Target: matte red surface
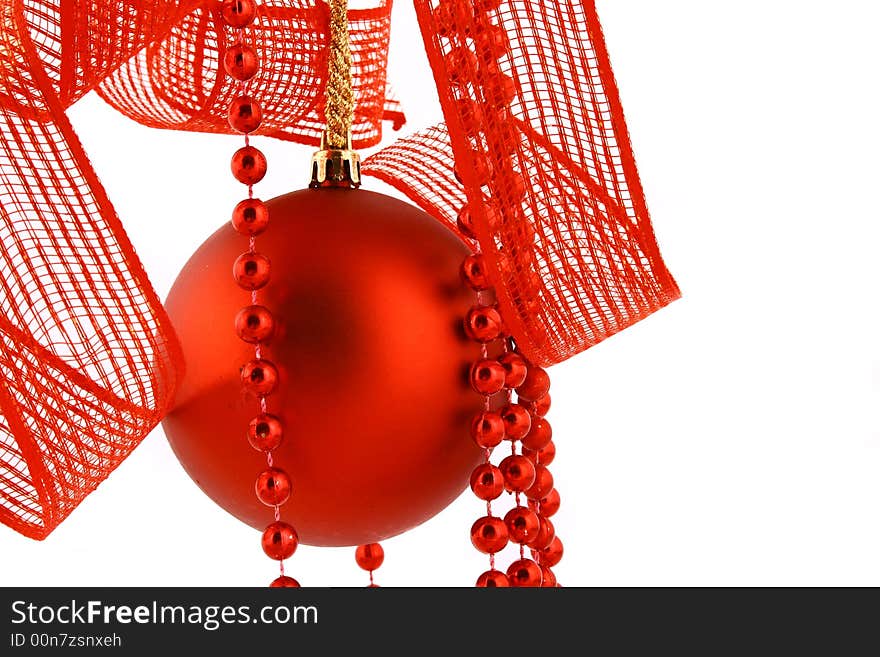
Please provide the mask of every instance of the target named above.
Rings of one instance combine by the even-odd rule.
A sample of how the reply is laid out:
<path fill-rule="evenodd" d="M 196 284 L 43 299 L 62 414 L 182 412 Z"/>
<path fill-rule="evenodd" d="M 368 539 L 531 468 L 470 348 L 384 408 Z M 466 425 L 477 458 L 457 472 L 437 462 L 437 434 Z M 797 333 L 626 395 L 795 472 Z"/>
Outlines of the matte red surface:
<path fill-rule="evenodd" d="M 273 455 L 275 464 L 290 475 L 293 493 L 283 508 L 283 518 L 295 527 L 302 543 L 314 545 L 357 545 L 374 543 L 415 526 L 439 512 L 465 489 L 482 454 L 469 435 L 469 419 L 481 409 L 483 399 L 469 388 L 468 365 L 480 356 L 480 346 L 464 337 L 460 325 L 475 296 L 459 278 L 459 265 L 469 249 L 450 231 L 412 205 L 362 190 L 322 189 L 296 192 L 268 201 L 270 225 L 258 245 L 272 263 L 272 282 L 261 291 L 259 299 L 275 316 L 275 334 L 262 354 L 280 370 L 277 391 L 268 398 L 268 410 L 284 421 L 284 439 Z M 186 371 L 176 403 L 162 424 L 175 453 L 194 481 L 225 510 L 260 530 L 272 519 L 272 512 L 253 495 L 254 480 L 265 467 L 265 456 L 247 444 L 246 428 L 260 408 L 255 398 L 242 393 L 238 368 L 253 356 L 253 347 L 237 339 L 232 320 L 249 295 L 233 282 L 231 265 L 247 240 L 226 224 L 203 244 L 184 267 L 165 303 L 183 349 Z"/>

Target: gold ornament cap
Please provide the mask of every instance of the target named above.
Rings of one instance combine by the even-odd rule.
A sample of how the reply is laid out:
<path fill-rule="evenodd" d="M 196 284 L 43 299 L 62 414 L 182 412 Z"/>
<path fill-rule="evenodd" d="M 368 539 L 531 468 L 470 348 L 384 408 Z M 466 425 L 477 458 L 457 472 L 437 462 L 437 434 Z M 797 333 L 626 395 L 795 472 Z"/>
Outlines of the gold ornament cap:
<path fill-rule="evenodd" d="M 314 188 L 328 186 L 357 188 L 361 185 L 360 166 L 360 157 L 352 148 L 351 130 L 348 131 L 344 148 L 332 147 L 329 142 L 328 132 L 326 129 L 322 134 L 320 149 L 313 154 L 311 166 L 311 180 L 310 187 Z"/>

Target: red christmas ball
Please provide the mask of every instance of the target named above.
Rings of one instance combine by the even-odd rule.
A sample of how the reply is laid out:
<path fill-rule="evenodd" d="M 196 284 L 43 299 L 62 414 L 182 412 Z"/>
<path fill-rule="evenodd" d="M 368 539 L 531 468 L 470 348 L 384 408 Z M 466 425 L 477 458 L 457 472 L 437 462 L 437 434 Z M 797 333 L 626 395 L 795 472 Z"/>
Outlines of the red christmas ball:
<path fill-rule="evenodd" d="M 266 202 L 270 221 L 256 245 L 272 264 L 272 280 L 259 291 L 258 303 L 271 311 L 275 323 L 271 341 L 262 347 L 262 359 L 275 367 L 254 361 L 254 345 L 239 340 L 234 327 L 235 314 L 251 300 L 230 275 L 233 261 L 247 248 L 247 240 L 227 222 L 197 250 L 180 274 L 165 304 L 182 346 L 186 370 L 174 407 L 162 423 L 169 441 L 185 470 L 209 497 L 239 519 L 262 531 L 273 519 L 273 512 L 253 494 L 255 478 L 266 468 L 263 446 L 276 444 L 274 464 L 288 473 L 295 489 L 281 516 L 294 527 L 302 544 L 352 547 L 378 542 L 416 526 L 440 512 L 464 490 L 483 453 L 470 437 L 469 419 L 481 412 L 485 399 L 472 391 L 464 373 L 480 356 L 480 345 L 463 334 L 461 321 L 475 302 L 475 294 L 460 280 L 459 267 L 469 250 L 450 230 L 415 207 L 392 198 L 362 190 L 333 188 L 299 191 Z M 251 422 L 261 414 L 255 391 L 274 383 L 266 411 L 279 422 Z"/>

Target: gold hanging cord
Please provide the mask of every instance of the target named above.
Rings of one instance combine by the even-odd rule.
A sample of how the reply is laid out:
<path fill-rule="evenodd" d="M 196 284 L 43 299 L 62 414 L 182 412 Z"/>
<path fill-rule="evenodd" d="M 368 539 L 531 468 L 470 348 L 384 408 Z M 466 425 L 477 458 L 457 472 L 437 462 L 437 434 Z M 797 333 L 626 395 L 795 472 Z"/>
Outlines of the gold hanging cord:
<path fill-rule="evenodd" d="M 350 38 L 348 28 L 348 0 L 329 0 L 329 44 L 325 115 L 326 127 L 322 136 L 320 149 L 313 155 L 311 187 L 319 187 L 328 185 L 358 187 L 360 183 L 360 158 L 351 148 L 351 128 L 353 119 L 354 97 L 352 85 Z"/>

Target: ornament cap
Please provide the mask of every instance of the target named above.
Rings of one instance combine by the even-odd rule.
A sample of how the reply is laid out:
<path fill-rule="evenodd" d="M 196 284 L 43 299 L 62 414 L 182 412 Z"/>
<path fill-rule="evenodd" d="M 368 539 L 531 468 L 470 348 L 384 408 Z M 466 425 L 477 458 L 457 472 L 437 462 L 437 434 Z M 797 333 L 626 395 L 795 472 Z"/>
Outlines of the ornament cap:
<path fill-rule="evenodd" d="M 328 186 L 357 188 L 361 185 L 360 168 L 360 157 L 352 148 L 351 131 L 347 134 L 345 146 L 341 148 L 330 145 L 329 132 L 325 130 L 322 134 L 320 149 L 313 154 L 311 166 L 311 180 L 310 187 L 315 188 Z"/>

